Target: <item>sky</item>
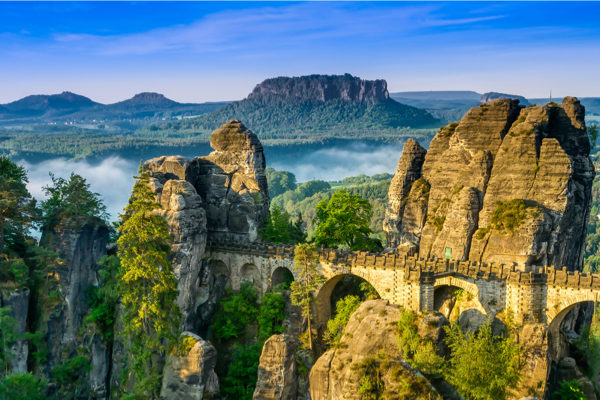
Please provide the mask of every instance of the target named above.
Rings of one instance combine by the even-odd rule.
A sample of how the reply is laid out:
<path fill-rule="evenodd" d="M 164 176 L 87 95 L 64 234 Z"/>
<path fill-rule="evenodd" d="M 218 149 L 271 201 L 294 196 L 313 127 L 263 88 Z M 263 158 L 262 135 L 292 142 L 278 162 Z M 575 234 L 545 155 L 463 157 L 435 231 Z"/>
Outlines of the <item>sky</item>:
<path fill-rule="evenodd" d="M 440 90 L 472 90 L 481 93 L 492 91 L 523 95 L 530 98 L 568 95 L 580 97 L 600 96 L 600 2 L 196 2 L 0 2 L 0 103 L 7 103 L 32 94 L 50 94 L 70 91 L 103 103 L 114 103 L 145 91 L 161 93 L 179 102 L 199 102 L 243 99 L 262 80 L 273 77 L 348 73 L 366 79 L 386 79 L 390 92 Z"/>

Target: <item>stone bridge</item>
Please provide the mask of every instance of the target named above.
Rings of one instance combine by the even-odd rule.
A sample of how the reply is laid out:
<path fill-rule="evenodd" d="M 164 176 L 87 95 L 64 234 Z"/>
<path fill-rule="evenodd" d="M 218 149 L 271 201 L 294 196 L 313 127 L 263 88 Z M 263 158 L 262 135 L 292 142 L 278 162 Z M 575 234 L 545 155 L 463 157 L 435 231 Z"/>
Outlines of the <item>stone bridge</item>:
<path fill-rule="evenodd" d="M 426 260 L 383 253 L 354 252 L 324 249 L 320 253 L 319 271 L 327 280 L 319 289 L 317 295 L 316 324 L 324 323 L 331 317 L 330 296 L 337 282 L 344 276 L 350 274 L 358 276 L 369 282 L 378 292 L 381 298 L 386 299 L 392 304 L 416 311 L 435 311 L 438 289 L 445 287 L 454 287 L 462 289 L 473 296 L 477 309 L 487 316 L 510 317 L 519 324 L 532 323 L 547 323 L 555 339 L 561 323 L 566 315 L 576 304 L 591 301 L 600 301 L 600 275 L 570 272 L 563 268 L 490 264 L 442 259 Z M 260 243 L 223 241 L 208 242 L 205 259 L 227 269 L 233 289 L 238 289 L 243 279 L 251 280 L 262 294 L 274 285 L 283 282 L 284 268 L 294 273 L 294 246 Z"/>

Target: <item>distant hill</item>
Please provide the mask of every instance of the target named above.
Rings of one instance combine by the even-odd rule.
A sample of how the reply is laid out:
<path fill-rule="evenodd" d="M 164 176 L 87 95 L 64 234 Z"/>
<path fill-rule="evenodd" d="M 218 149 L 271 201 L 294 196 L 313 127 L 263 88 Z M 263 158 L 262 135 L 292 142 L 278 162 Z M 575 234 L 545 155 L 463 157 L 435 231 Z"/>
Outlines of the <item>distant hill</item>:
<path fill-rule="evenodd" d="M 168 99 L 163 94 L 145 92 L 136 95 L 130 99 L 112 104 L 105 105 L 93 101 L 86 97 L 69 92 L 64 92 L 56 95 L 32 95 L 8 104 L 0 105 L 0 123 L 20 125 L 51 124 L 74 124 L 87 129 L 96 129 L 112 131 L 127 131 L 136 130 L 141 126 L 167 120 L 174 120 L 201 115 L 219 108 L 229 102 L 199 103 L 181 103 Z"/>
<path fill-rule="evenodd" d="M 480 99 L 480 103 L 485 103 L 490 101 L 491 100 L 500 98 L 511 99 L 517 99 L 520 101 L 520 105 L 528 106 L 531 104 L 530 103 L 525 97 L 521 96 L 495 92 L 490 92 L 483 94 Z"/>
<path fill-rule="evenodd" d="M 395 98 L 401 98 L 419 100 L 468 100 L 475 101 L 480 100 L 481 94 L 473 91 L 414 91 L 410 92 L 400 92 L 390 93 L 390 97 Z"/>
<path fill-rule="evenodd" d="M 439 121 L 426 111 L 400 103 L 390 98 L 385 80 L 368 81 L 348 74 L 344 75 L 313 75 L 293 78 L 283 77 L 268 79 L 257 85 L 245 100 L 233 102 L 219 109 L 202 116 L 188 120 L 144 127 L 135 133 L 140 136 L 157 135 L 162 137 L 175 136 L 187 137 L 201 135 L 208 135 L 226 121 L 232 119 L 238 119 L 258 134 L 263 143 L 276 144 L 320 141 L 332 138 L 356 138 L 380 140 L 396 140 L 403 136 L 415 136 L 414 128 L 431 128 L 439 125 Z"/>

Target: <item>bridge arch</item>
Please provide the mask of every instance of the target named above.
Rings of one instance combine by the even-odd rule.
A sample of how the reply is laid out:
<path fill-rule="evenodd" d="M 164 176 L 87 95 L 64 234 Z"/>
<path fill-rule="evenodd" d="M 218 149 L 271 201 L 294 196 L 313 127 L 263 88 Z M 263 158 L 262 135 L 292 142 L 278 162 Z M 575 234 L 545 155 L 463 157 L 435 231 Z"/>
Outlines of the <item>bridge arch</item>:
<path fill-rule="evenodd" d="M 284 283 L 287 283 L 295 280 L 293 272 L 288 268 L 284 266 L 277 266 L 272 269 L 270 277 L 270 283 L 271 287 L 274 287 Z"/>
<path fill-rule="evenodd" d="M 361 273 L 363 271 L 351 271 L 353 272 L 344 273 L 332 276 L 318 289 L 316 298 L 315 313 L 315 319 L 316 325 L 326 324 L 331 317 L 332 310 L 331 305 L 331 296 L 337 284 L 346 276 L 351 275 L 359 277 L 373 286 L 381 298 L 383 298 L 383 293 L 378 282 L 368 279 L 368 277 Z"/>
<path fill-rule="evenodd" d="M 241 267 L 240 272 L 241 280 L 247 280 L 252 282 L 254 286 L 260 289 L 261 287 L 261 276 L 260 271 L 257 266 L 251 263 L 246 263 Z"/>
<path fill-rule="evenodd" d="M 449 288 L 454 287 L 462 290 L 473 297 L 474 302 L 474 306 L 462 311 L 464 312 L 470 309 L 475 309 L 485 316 L 493 315 L 495 314 L 486 303 L 481 301 L 479 288 L 476 284 L 453 276 L 440 278 L 435 280 L 434 285 L 434 292 L 433 307 L 435 311 L 440 311 L 439 309 L 441 305 L 441 296 L 443 296 L 445 288 Z"/>
<path fill-rule="evenodd" d="M 569 295 L 564 298 L 553 306 L 549 307 L 546 312 L 546 322 L 550 327 L 552 331 L 554 326 L 557 332 L 560 325 L 570 310 L 577 304 L 585 302 L 596 302 L 600 301 L 600 296 L 594 292 L 591 291 L 587 292 L 582 292 L 575 294 Z"/>

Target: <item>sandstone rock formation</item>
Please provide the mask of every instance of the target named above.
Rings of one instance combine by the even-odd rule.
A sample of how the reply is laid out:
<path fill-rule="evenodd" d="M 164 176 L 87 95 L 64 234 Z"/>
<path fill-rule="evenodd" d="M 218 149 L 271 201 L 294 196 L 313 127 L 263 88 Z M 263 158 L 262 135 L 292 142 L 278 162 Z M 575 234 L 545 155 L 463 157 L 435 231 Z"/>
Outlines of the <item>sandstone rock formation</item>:
<path fill-rule="evenodd" d="M 417 399 L 437 398 L 438 394 L 428 381 L 409 366 L 401 361 L 396 336 L 396 324 L 399 319 L 399 307 L 388 305 L 388 300 L 373 300 L 364 302 L 351 317 L 345 329 L 342 341 L 345 345 L 327 351 L 319 358 L 311 370 L 309 391 L 312 400 L 323 400 L 360 399 L 361 395 L 358 390 L 363 377 L 356 366 L 368 358 L 375 359 L 381 358 L 381 354 L 385 354 L 386 368 L 383 374 L 383 379 L 387 393 L 405 394 L 410 392 L 410 398 Z"/>
<path fill-rule="evenodd" d="M 46 301 L 38 306 L 40 311 L 33 325 L 34 329 L 43 332 L 45 345 L 48 350 L 47 360 L 36 367 L 38 372 L 48 377 L 53 368 L 78 355 L 78 348 L 85 348 L 89 350 L 89 362 L 92 368 L 86 376 L 79 377 L 82 384 L 77 386 L 77 395 L 97 399 L 106 399 L 108 395 L 106 384 L 109 367 L 109 352 L 101 337 L 90 324 L 84 324 L 84 320 L 91 309 L 85 292 L 89 287 L 98 285 L 97 273 L 99 259 L 105 255 L 110 231 L 103 222 L 97 219 L 85 218 L 77 221 L 67 221 L 53 230 L 43 232 L 42 242 L 57 252 L 65 262 L 57 271 L 57 290 L 61 297 L 56 301 Z"/>
<path fill-rule="evenodd" d="M 181 353 L 182 349 L 176 349 L 169 356 L 163 374 L 163 382 L 161 392 L 161 398 L 168 400 L 198 400 L 208 398 L 208 394 L 219 392 L 219 382 L 214 370 L 217 360 L 217 353 L 214 347 L 208 342 L 196 335 L 190 332 L 185 332 L 181 335 L 194 342 L 190 349 L 186 349 L 184 354 Z"/>
<path fill-rule="evenodd" d="M 422 166 L 425 158 L 426 150 L 415 141 L 410 139 L 405 142 L 402 155 L 399 160 L 397 170 L 391 183 L 388 195 L 388 205 L 384 221 L 384 230 L 388 233 L 389 247 L 396 247 L 406 241 L 412 244 L 413 237 L 404 239 L 400 233 L 404 210 L 409 202 L 411 206 L 419 200 L 413 199 L 408 199 L 408 197 L 414 182 L 421 178 L 422 174 Z M 409 223 L 413 226 L 404 225 L 406 232 L 405 236 L 414 235 L 415 231 L 422 225 L 424 214 L 420 219 L 417 211 L 410 215 L 417 218 Z"/>
<path fill-rule="evenodd" d="M 27 332 L 26 328 L 28 311 L 29 307 L 30 291 L 27 287 L 10 291 L 4 291 L 0 293 L 0 307 L 5 308 L 10 308 L 10 315 L 16 322 L 14 332 L 19 338 L 10 350 L 12 357 L 10 361 L 10 370 L 14 372 L 27 372 L 28 343 L 25 337 Z"/>
<path fill-rule="evenodd" d="M 496 99 L 470 110 L 461 121 L 442 128 L 431 142 L 430 149 L 424 157 L 414 155 L 415 144 L 407 144 L 389 193 L 389 200 L 384 227 L 391 251 L 424 257 L 444 257 L 449 249 L 451 258 L 489 263 L 498 262 L 509 264 L 567 266 L 570 270 L 582 268 L 584 243 L 591 202 L 591 186 L 595 173 L 589 154 L 590 148 L 584 120 L 585 111 L 576 98 L 565 97 L 562 105 L 550 104 L 543 106 L 521 107 L 518 100 Z M 406 190 L 409 181 L 415 182 Z"/>
<path fill-rule="evenodd" d="M 298 395 L 298 374 L 295 355 L 296 344 L 292 337 L 286 334 L 272 335 L 264 344 L 260 360 L 258 371 L 258 381 L 253 396 L 253 400 L 296 400 Z"/>
<path fill-rule="evenodd" d="M 212 238 L 242 239 L 248 241 L 260 240 L 258 232 L 269 212 L 270 203 L 265 172 L 265 160 L 262 146 L 256 135 L 250 131 L 238 120 L 231 120 L 212 133 L 211 138 L 211 146 L 216 150 L 206 157 L 197 157 L 192 160 L 179 156 L 159 157 L 145 162 L 144 167 L 154 179 L 152 186 L 157 193 L 168 190 L 168 199 L 161 200 L 162 208 L 178 211 L 200 207 L 205 210 L 207 221 L 206 229 Z M 183 189 L 182 184 L 178 185 L 183 192 L 171 199 L 171 189 L 162 187 L 170 180 L 187 181 L 191 186 Z M 200 197 L 186 200 L 185 196 L 193 196 L 196 192 Z M 181 200 L 192 201 L 193 205 L 187 205 Z M 190 192 L 195 188 L 195 193 Z"/>
<path fill-rule="evenodd" d="M 526 98 L 522 96 L 502 93 L 494 92 L 488 92 L 480 95 L 480 103 L 486 103 L 492 100 L 497 99 L 514 99 L 519 100 L 521 105 L 529 106 L 530 104 Z"/>

